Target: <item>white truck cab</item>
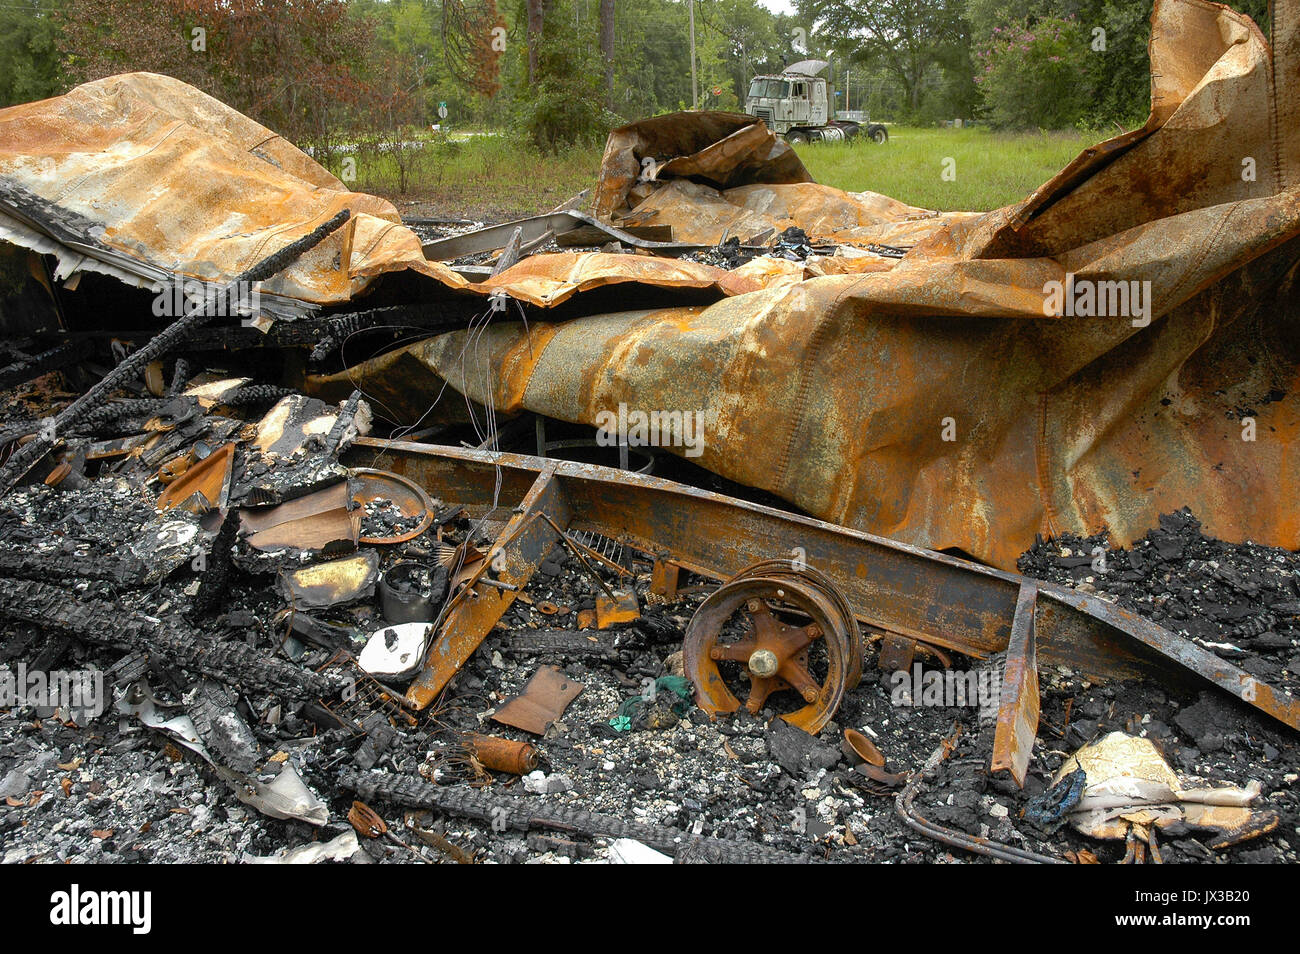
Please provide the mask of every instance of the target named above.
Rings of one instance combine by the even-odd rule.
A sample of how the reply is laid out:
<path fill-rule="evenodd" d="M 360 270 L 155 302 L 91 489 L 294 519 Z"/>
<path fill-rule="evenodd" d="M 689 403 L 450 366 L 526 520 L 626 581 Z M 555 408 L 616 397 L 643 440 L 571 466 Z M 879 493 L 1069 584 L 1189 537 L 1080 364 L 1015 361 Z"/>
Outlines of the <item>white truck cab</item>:
<path fill-rule="evenodd" d="M 779 76 L 763 75 L 753 77 L 745 102 L 745 112 L 764 121 L 768 127 L 791 142 L 840 141 L 852 138 L 864 130 L 873 141 L 881 144 L 888 140 L 887 130 L 879 124 L 865 124 L 832 118 L 826 79 L 819 75 L 830 63 L 822 60 L 805 60 L 789 66 Z"/>

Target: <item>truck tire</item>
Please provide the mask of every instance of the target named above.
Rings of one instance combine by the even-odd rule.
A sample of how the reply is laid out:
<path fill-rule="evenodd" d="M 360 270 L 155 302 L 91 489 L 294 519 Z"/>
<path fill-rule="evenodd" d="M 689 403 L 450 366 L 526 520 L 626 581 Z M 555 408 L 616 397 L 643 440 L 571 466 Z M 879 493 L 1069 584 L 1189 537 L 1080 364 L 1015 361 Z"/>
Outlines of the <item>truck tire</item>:
<path fill-rule="evenodd" d="M 885 144 L 888 140 L 888 133 L 884 126 L 877 124 L 873 124 L 867 128 L 868 137 L 877 144 Z"/>
<path fill-rule="evenodd" d="M 788 143 L 792 145 L 797 144 L 806 144 L 809 140 L 807 133 L 801 130 L 791 130 L 785 134 L 785 138 Z"/>

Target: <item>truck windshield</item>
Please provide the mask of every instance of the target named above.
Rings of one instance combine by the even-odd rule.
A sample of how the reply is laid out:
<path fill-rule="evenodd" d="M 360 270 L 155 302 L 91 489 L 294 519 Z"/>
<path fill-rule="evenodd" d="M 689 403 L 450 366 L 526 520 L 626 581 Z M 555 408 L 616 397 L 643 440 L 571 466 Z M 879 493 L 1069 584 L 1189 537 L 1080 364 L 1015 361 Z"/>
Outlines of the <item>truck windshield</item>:
<path fill-rule="evenodd" d="M 789 95 L 789 83 L 778 79 L 770 78 L 755 78 L 752 82 L 748 94 L 749 98 L 782 98 Z"/>

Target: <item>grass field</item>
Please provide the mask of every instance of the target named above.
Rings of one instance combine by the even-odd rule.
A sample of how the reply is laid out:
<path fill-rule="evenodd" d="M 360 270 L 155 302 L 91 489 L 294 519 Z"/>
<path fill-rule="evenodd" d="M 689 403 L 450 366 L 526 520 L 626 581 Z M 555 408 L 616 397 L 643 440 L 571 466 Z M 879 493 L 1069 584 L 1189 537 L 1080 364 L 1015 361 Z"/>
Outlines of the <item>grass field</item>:
<path fill-rule="evenodd" d="M 397 195 L 393 160 L 388 156 L 358 155 L 356 164 L 357 180 L 349 185 L 356 190 L 379 194 L 396 203 L 403 214 L 499 221 L 547 212 L 583 190 L 595 186 L 604 147 L 573 148 L 556 155 L 541 155 L 504 136 L 482 135 L 454 141 L 440 141 L 429 144 L 416 155 L 411 185 L 406 195 Z M 338 175 L 337 163 L 331 163 L 331 171 Z"/>
<path fill-rule="evenodd" d="M 1046 133 L 997 133 L 982 129 L 928 129 L 891 126 L 889 142 L 881 147 L 863 139 L 852 143 L 808 144 L 797 147 L 801 158 L 816 181 L 850 191 L 872 190 L 920 207 L 944 211 L 986 211 L 1019 201 L 1066 165 L 1082 150 L 1104 138 L 1104 134 L 1085 134 L 1073 131 Z M 951 182 L 943 178 L 946 158 L 953 160 Z"/>
<path fill-rule="evenodd" d="M 997 133 L 982 129 L 933 129 L 890 127 L 890 141 L 882 147 L 864 139 L 853 143 L 800 145 L 797 151 L 816 181 L 851 191 L 872 190 L 928 209 L 987 211 L 1022 199 L 1067 164 L 1079 151 L 1105 137 L 1071 131 L 1052 133 Z M 383 195 L 397 203 L 404 214 L 456 218 L 464 217 L 498 221 L 548 211 L 575 194 L 596 184 L 602 150 L 598 147 L 573 148 L 557 156 L 540 155 L 503 136 L 476 136 L 466 140 L 434 143 L 421 151 L 407 195 L 397 195 L 391 157 L 359 155 L 354 188 Z M 950 158 L 954 179 L 944 180 L 945 160 Z"/>

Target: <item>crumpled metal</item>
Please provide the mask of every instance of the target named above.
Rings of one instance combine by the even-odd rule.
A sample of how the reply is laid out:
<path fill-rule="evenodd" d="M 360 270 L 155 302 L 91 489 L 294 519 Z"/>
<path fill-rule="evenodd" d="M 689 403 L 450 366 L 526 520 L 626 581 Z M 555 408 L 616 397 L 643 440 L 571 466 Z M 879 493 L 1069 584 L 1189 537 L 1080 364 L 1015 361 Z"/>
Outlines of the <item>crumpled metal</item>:
<path fill-rule="evenodd" d="M 303 236 L 345 207 L 353 212 L 347 225 L 259 288 L 269 315 L 282 318 L 355 299 L 386 273 L 414 272 L 428 279 L 430 296 L 455 292 L 486 297 L 499 293 L 546 308 L 600 285 L 631 282 L 652 287 L 707 289 L 718 295 L 743 293 L 759 285 L 701 263 L 595 253 L 532 256 L 488 282 L 474 284 L 441 262 L 425 260 L 419 240 L 387 200 L 351 191 L 319 164 L 267 128 L 183 82 L 158 74 L 132 73 L 87 83 L 60 97 L 0 110 L 0 240 L 59 258 L 58 279 L 66 279 L 79 270 L 99 271 L 144 288 L 178 278 L 224 284 L 276 249 Z"/>
<path fill-rule="evenodd" d="M 791 226 L 803 229 L 814 243 L 907 246 L 916 245 L 953 223 L 974 221 L 980 215 L 961 211 L 942 213 L 921 209 L 873 192 L 849 193 L 836 188 L 815 183 L 766 185 L 752 184 L 721 190 L 685 179 L 673 179 L 613 223 L 622 226 L 670 225 L 676 242 L 714 243 L 735 235 L 743 242 L 768 230 L 778 234 Z"/>
<path fill-rule="evenodd" d="M 712 244 L 733 236 L 745 241 L 766 231 L 779 233 L 790 227 L 801 227 L 814 242 L 911 246 L 949 222 L 977 218 L 976 213 L 940 213 L 915 207 L 875 192 L 850 193 L 814 182 L 793 149 L 753 116 L 712 111 L 671 114 L 638 121 L 610 132 L 594 199 L 595 214 L 620 227 L 671 225 L 675 242 Z"/>
<path fill-rule="evenodd" d="M 85 84 L 60 97 L 0 110 L 0 195 L 0 239 L 60 257 L 60 278 L 80 269 L 99 270 L 142 286 L 177 275 L 216 283 L 230 280 L 252 264 L 314 229 L 345 207 L 354 213 L 347 226 L 262 286 L 263 293 L 314 304 L 343 303 L 366 288 L 375 274 L 412 267 L 453 288 L 469 284 L 445 266 L 424 261 L 418 238 L 401 224 L 395 208 L 385 200 L 349 191 L 325 169 L 276 134 L 193 87 L 166 76 L 136 72 Z M 91 242 L 91 254 L 84 255 L 64 234 Z M 42 244 L 38 229 L 63 241 Z M 37 229 L 15 220 L 22 214 L 36 221 Z"/>
<path fill-rule="evenodd" d="M 308 303 L 344 302 L 388 271 L 414 271 L 429 278 L 428 295 L 503 293 L 545 307 L 563 303 L 567 320 L 516 322 L 511 308 L 468 330 L 419 341 L 338 373 L 306 379 L 316 394 L 359 385 L 389 417 L 424 420 L 446 382 L 477 402 L 595 426 L 616 408 L 698 412 L 706 426 L 696 463 L 741 483 L 773 492 L 815 517 L 1010 568 L 1038 534 L 1109 532 L 1119 545 L 1134 542 L 1164 513 L 1189 504 L 1215 537 L 1300 548 L 1300 306 L 1295 287 L 1300 238 L 1300 0 L 1275 2 L 1272 49 L 1246 16 L 1195 0 L 1157 0 L 1153 14 L 1151 117 L 1143 127 L 1090 148 L 1023 202 L 985 214 L 926 212 L 874 194 L 852 194 L 811 183 L 792 152 L 749 118 L 710 113 L 659 117 L 614 131 L 596 205 L 619 224 L 671 224 L 675 240 L 714 243 L 794 223 L 813 239 L 863 251 L 778 264 L 761 258 L 733 272 L 634 255 L 536 255 L 478 286 L 419 256 L 418 242 L 385 202 L 345 191 L 265 130 L 175 81 L 137 74 L 87 85 L 59 99 L 0 111 L 0 191 L 15 181 L 125 255 L 217 279 L 296 237 L 346 204 L 360 215 L 338 239 L 276 279 L 275 290 Z M 1143 318 L 1059 316 L 1046 306 L 1048 282 L 1150 281 L 1150 311 Z M 590 315 L 583 293 L 623 281 L 628 308 L 643 302 L 635 287 L 685 287 L 719 301 Z M 901 259 L 864 250 L 870 243 L 909 248 Z"/>
<path fill-rule="evenodd" d="M 1300 83 L 1300 0 L 1279 0 L 1273 30 L 1274 54 L 1249 19 L 1224 7 L 1185 0 L 1158 0 L 1153 15 L 1153 113 L 1145 127 L 1089 149 L 1023 203 L 982 215 L 939 218 L 895 266 L 864 274 L 787 280 L 709 305 L 587 316 L 563 323 L 503 323 L 420 342 L 382 364 L 429 370 L 478 402 L 594 425 L 621 403 L 638 410 L 699 411 L 707 422 L 699 464 L 728 478 L 773 492 L 820 518 L 936 549 L 952 548 L 1007 569 L 1039 534 L 1109 532 L 1118 545 L 1134 542 L 1164 513 L 1189 504 L 1215 537 L 1300 547 L 1300 313 L 1294 286 L 1300 254 Z M 1077 280 L 1151 282 L 1150 319 L 1046 316 L 1046 285 L 1072 274 Z M 669 196 L 720 194 L 715 187 L 674 179 L 635 207 Z M 702 214 L 684 198 L 658 219 L 688 231 Z M 732 187 L 757 190 L 809 189 L 790 184 Z M 1257 178 L 1242 178 L 1245 157 L 1254 158 Z"/>
<path fill-rule="evenodd" d="M 647 256 L 597 252 L 531 254 L 498 275 L 484 281 L 477 288 L 489 294 L 501 292 L 509 297 L 546 308 L 561 304 L 577 294 L 607 285 L 634 284 L 662 288 L 709 290 L 725 295 L 743 294 L 764 287 L 763 275 L 747 275 L 695 262 Z"/>
<path fill-rule="evenodd" d="M 667 115 L 639 121 L 613 130 L 608 138 L 594 200 L 595 214 L 605 218 L 617 216 L 626 209 L 639 180 L 654 181 L 673 178 L 689 179 L 722 189 L 756 183 L 809 183 L 814 181 L 793 149 L 753 116 L 716 111 L 701 111 Z"/>

